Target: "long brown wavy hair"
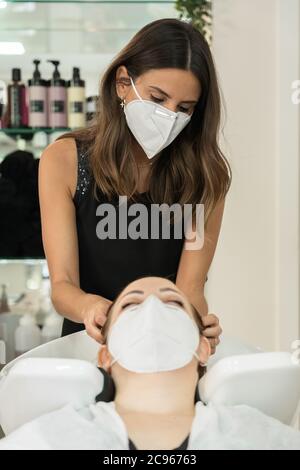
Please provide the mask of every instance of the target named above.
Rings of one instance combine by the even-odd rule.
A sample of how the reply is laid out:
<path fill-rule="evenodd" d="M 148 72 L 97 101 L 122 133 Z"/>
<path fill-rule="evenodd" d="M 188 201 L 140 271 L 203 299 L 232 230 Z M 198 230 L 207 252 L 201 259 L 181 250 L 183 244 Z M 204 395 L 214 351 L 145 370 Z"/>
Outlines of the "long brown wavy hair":
<path fill-rule="evenodd" d="M 98 105 L 94 120 L 89 126 L 63 135 L 59 138 L 72 137 L 87 146 L 90 165 L 94 179 L 94 194 L 97 199 L 97 187 L 109 198 L 119 195 L 124 195 L 133 200 L 138 200 L 137 184 L 139 176 L 139 168 L 132 152 L 132 135 L 127 125 L 125 115 L 120 105 L 120 100 L 116 91 L 116 72 L 119 66 L 124 65 L 133 80 L 151 69 L 175 68 L 190 71 L 198 78 L 202 91 L 189 123 L 170 145 L 161 151 L 160 155 L 151 166 L 149 193 L 151 200 L 157 204 L 165 203 L 169 205 L 175 203 L 192 204 L 194 214 L 197 202 L 204 204 L 205 226 L 209 216 L 220 199 L 224 198 L 231 184 L 231 170 L 227 160 L 219 148 L 217 140 L 220 128 L 221 102 L 219 87 L 213 59 L 209 46 L 202 34 L 189 23 L 178 19 L 165 18 L 151 22 L 142 28 L 119 53 L 107 68 L 100 82 Z"/>

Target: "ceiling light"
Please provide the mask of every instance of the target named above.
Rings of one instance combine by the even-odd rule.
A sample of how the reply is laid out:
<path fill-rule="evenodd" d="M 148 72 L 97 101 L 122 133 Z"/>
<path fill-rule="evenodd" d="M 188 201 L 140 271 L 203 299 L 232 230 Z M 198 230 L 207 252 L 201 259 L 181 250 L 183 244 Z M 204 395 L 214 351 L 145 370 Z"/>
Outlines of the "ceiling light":
<path fill-rule="evenodd" d="M 25 53 L 25 49 L 22 43 L 18 42 L 0 42 L 0 55 L 21 55 Z"/>

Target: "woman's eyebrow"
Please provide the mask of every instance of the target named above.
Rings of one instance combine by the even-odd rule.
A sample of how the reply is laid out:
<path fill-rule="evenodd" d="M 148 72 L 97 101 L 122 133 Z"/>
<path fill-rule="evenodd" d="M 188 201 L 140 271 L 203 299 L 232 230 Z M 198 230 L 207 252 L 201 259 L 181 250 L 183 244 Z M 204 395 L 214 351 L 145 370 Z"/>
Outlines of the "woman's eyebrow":
<path fill-rule="evenodd" d="M 154 86 L 150 86 L 150 88 L 152 88 L 158 91 L 164 95 L 168 98 L 171 98 L 167 93 L 158 87 Z M 187 101 L 182 101 L 182 103 L 197 103 L 197 101 L 195 100 L 185 100 Z"/>

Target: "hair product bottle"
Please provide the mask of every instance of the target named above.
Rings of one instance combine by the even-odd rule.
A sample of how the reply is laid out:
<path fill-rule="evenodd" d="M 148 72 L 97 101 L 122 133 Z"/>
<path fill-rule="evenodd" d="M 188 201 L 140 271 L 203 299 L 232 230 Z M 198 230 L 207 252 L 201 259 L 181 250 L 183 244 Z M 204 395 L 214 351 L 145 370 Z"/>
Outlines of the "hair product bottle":
<path fill-rule="evenodd" d="M 86 121 L 88 122 L 92 120 L 96 114 L 97 110 L 98 95 L 94 95 L 92 96 L 87 97 L 86 102 Z"/>
<path fill-rule="evenodd" d="M 20 320 L 19 325 L 15 332 L 15 349 L 16 357 L 40 345 L 41 343 L 41 332 L 39 328 L 36 324 L 35 318 L 32 314 L 26 313 L 28 314 L 23 315 Z"/>
<path fill-rule="evenodd" d="M 29 106 L 29 126 L 32 127 L 43 128 L 48 126 L 48 121 L 47 116 L 48 112 L 47 107 L 47 85 L 48 85 L 47 81 L 41 78 L 41 74 L 38 68 L 41 60 L 34 60 L 35 68 L 32 79 L 28 80 Z"/>
<path fill-rule="evenodd" d="M 25 85 L 21 81 L 21 69 L 17 68 L 12 68 L 12 82 L 8 86 L 7 92 L 8 94 L 8 105 L 7 109 L 8 119 L 8 127 L 14 128 L 18 128 L 27 127 L 28 123 L 28 112 L 26 98 L 26 89 Z"/>
<path fill-rule="evenodd" d="M 6 127 L 4 125 L 5 105 L 6 89 L 6 88 L 5 84 L 1 79 L 0 82 L 0 130 L 2 127 Z"/>
<path fill-rule="evenodd" d="M 49 82 L 48 92 L 49 120 L 49 127 L 54 128 L 63 128 L 67 127 L 67 112 L 66 107 L 67 103 L 67 99 L 66 82 L 62 79 L 58 70 L 59 61 L 52 60 L 48 60 L 48 62 L 52 63 L 55 67 L 52 78 Z"/>
<path fill-rule="evenodd" d="M 10 312 L 10 308 L 8 302 L 8 298 L 7 296 L 6 285 L 4 284 L 1 285 L 2 293 L 1 291 L 0 308 L 0 314 L 8 312 Z"/>
<path fill-rule="evenodd" d="M 57 313 L 53 312 L 46 317 L 41 333 L 42 343 L 44 343 L 57 339 L 61 336 L 62 323 L 61 318 Z"/>
<path fill-rule="evenodd" d="M 72 79 L 67 82 L 68 84 L 68 127 L 75 128 L 84 127 L 86 123 L 85 108 L 85 81 L 80 78 L 80 69 L 74 66 Z"/>

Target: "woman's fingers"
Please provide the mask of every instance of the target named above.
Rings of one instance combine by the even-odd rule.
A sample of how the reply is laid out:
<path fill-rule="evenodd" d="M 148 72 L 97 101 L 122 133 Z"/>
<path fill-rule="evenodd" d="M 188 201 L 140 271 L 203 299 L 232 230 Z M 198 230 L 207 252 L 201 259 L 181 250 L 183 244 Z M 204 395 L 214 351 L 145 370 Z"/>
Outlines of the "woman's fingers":
<path fill-rule="evenodd" d="M 203 324 L 205 328 L 214 325 L 219 325 L 219 318 L 214 314 L 208 314 L 201 317 L 202 321 Z"/>
<path fill-rule="evenodd" d="M 104 302 L 100 301 L 89 309 L 84 320 L 85 327 L 88 335 L 90 336 L 98 342 L 103 344 L 103 338 L 101 333 L 101 329 L 105 323 L 107 319 L 106 313 L 111 302 Z"/>
<path fill-rule="evenodd" d="M 209 340 L 211 348 L 211 352 L 212 356 L 216 351 L 216 346 L 220 343 L 220 339 L 219 338 L 222 333 L 222 329 L 219 324 L 219 318 L 214 314 L 208 314 L 202 317 L 202 322 L 204 326 L 203 335 L 204 336 Z"/>
<path fill-rule="evenodd" d="M 213 355 L 214 354 L 216 350 L 216 347 L 215 343 L 214 338 L 210 339 L 209 339 L 211 351 L 211 355 Z"/>
<path fill-rule="evenodd" d="M 87 324 L 85 324 L 86 331 L 89 336 L 90 336 L 98 342 L 101 343 L 103 342 L 103 338 L 101 332 L 101 330 L 94 324 L 90 322 L 87 322 Z"/>
<path fill-rule="evenodd" d="M 201 316 L 204 327 L 203 335 L 207 337 L 207 338 L 211 337 L 212 338 L 218 338 L 222 333 L 222 329 L 219 324 L 219 318 L 214 314 L 208 314 L 202 317 Z"/>
<path fill-rule="evenodd" d="M 209 342 L 210 342 L 211 350 L 211 355 L 215 354 L 216 350 L 216 347 L 220 342 L 219 338 L 208 338 Z"/>
<path fill-rule="evenodd" d="M 222 329 L 219 325 L 217 326 L 207 328 L 203 331 L 203 335 L 208 338 L 218 338 L 222 333 Z"/>
<path fill-rule="evenodd" d="M 105 323 L 107 319 L 106 315 L 105 315 L 102 313 L 95 313 L 94 318 L 94 322 L 96 326 L 98 326 L 97 325 L 102 327 Z"/>

